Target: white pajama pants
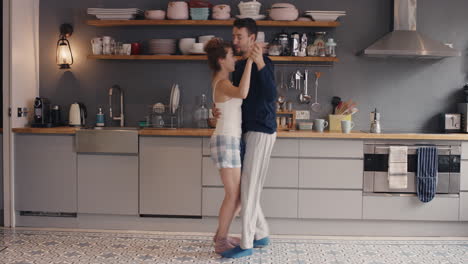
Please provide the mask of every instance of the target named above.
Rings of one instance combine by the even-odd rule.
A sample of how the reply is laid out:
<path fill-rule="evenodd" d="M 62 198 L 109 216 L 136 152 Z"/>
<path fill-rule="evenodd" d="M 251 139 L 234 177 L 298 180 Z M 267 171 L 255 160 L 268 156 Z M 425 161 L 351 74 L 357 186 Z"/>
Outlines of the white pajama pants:
<path fill-rule="evenodd" d="M 248 249 L 253 247 L 253 240 L 265 238 L 269 235 L 269 228 L 260 205 L 260 199 L 268 168 L 271 154 L 276 138 L 276 133 L 270 134 L 259 132 L 248 132 L 244 134 L 245 152 L 243 163 L 241 181 L 241 213 L 242 227 L 241 248 Z"/>

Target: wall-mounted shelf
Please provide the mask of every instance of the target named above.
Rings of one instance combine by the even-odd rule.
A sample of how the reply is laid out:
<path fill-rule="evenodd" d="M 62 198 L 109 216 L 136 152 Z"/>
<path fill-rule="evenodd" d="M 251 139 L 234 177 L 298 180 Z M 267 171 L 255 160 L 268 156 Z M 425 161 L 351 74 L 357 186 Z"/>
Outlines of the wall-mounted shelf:
<path fill-rule="evenodd" d="M 207 57 L 203 55 L 89 55 L 88 58 L 91 59 L 114 60 L 164 60 L 168 61 L 172 60 L 189 61 L 196 61 L 207 60 Z M 281 56 L 268 56 L 272 61 L 281 62 L 339 62 L 338 58 L 328 57 L 303 57 Z"/>
<path fill-rule="evenodd" d="M 87 24 L 92 26 L 103 27 L 130 26 L 233 26 L 233 20 L 88 20 Z M 337 27 L 341 24 L 335 21 L 331 22 L 302 21 L 277 21 L 261 20 L 256 22 L 258 26 L 267 27 Z"/>

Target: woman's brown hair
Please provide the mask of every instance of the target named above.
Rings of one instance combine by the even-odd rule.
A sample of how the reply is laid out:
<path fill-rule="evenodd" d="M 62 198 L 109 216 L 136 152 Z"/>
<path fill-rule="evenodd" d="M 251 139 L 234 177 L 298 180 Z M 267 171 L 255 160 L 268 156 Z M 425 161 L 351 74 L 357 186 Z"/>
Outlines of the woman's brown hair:
<path fill-rule="evenodd" d="M 232 49 L 232 45 L 230 43 L 219 38 L 213 38 L 206 44 L 204 49 L 207 54 L 209 67 L 215 72 L 217 72 L 221 70 L 221 66 L 219 64 L 219 59 L 223 59 L 227 57 L 228 49 Z"/>

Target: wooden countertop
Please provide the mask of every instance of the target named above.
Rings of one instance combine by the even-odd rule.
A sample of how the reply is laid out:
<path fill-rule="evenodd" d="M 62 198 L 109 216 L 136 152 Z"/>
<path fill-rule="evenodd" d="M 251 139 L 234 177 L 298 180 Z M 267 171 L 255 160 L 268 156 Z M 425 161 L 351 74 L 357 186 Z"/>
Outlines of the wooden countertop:
<path fill-rule="evenodd" d="M 298 130 L 294 131 L 281 131 L 277 134 L 279 138 L 317 138 L 340 139 L 382 139 L 405 140 L 445 140 L 468 141 L 468 134 L 459 133 L 453 134 L 441 134 L 433 133 L 435 134 L 419 133 L 389 133 L 375 134 L 355 131 L 349 134 L 345 134 L 338 132 L 331 132 L 327 131 L 322 133 L 310 131 L 303 131 Z M 211 136 L 213 129 L 180 129 L 172 130 L 150 129 L 142 129 L 138 134 L 145 136 Z"/>
<path fill-rule="evenodd" d="M 79 128 L 73 127 L 63 127 L 43 128 L 38 128 L 27 127 L 23 128 L 13 128 L 13 132 L 15 133 L 26 134 L 63 134 L 74 135 Z"/>
<path fill-rule="evenodd" d="M 308 131 L 284 131 L 278 132 L 278 138 L 313 138 L 336 139 L 378 139 L 401 140 L 443 140 L 468 141 L 468 134 L 461 133 L 449 134 L 445 134 L 409 133 L 390 133 L 374 134 L 356 131 L 349 134 L 345 134 L 338 132 L 323 132 L 323 133 Z M 211 136 L 214 130 L 212 129 L 195 129 L 191 128 L 173 129 L 146 129 L 139 129 L 139 135 L 144 136 L 180 136 L 203 137 L 207 137 Z M 13 132 L 17 133 L 36 134 L 75 134 L 79 128 L 69 127 L 58 127 L 54 128 L 14 128 Z"/>

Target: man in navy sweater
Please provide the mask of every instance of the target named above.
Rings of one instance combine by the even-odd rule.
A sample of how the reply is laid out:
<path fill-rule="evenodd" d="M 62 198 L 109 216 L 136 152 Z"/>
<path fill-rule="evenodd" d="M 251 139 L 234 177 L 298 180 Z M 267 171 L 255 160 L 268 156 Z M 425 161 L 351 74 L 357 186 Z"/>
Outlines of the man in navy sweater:
<path fill-rule="evenodd" d="M 243 58 L 236 63 L 235 71 L 233 75 L 233 85 L 238 86 L 240 82 L 246 63 L 246 58 L 252 57 L 254 61 L 252 70 L 249 94 L 242 104 L 242 123 L 243 141 L 245 145 L 245 152 L 243 156 L 241 184 L 241 208 L 242 230 L 241 245 L 224 252 L 220 255 L 229 258 L 237 258 L 253 254 L 252 247 L 263 247 L 270 244 L 268 226 L 260 205 L 260 198 L 269 165 L 270 157 L 276 138 L 276 129 L 277 131 L 275 104 L 277 97 L 277 92 L 274 80 L 274 68 L 272 62 L 267 56 L 263 56 L 263 48 L 255 43 L 257 32 L 257 26 L 254 20 L 247 18 L 234 21 L 233 36 L 234 51 Z"/>

